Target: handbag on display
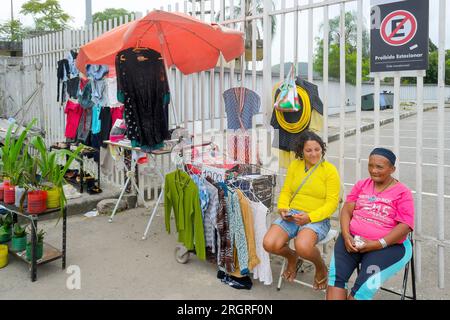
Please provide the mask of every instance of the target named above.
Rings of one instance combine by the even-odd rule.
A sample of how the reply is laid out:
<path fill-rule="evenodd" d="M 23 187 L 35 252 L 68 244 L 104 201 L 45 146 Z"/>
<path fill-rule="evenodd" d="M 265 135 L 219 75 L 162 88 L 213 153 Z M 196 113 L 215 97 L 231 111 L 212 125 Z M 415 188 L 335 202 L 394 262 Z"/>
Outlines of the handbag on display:
<path fill-rule="evenodd" d="M 277 97 L 274 104 L 274 108 L 280 111 L 285 112 L 296 112 L 300 111 L 301 107 L 298 96 L 297 89 L 295 81 L 295 67 L 293 63 L 285 80 L 279 84 L 278 90 L 280 90 L 280 94 Z"/>
<path fill-rule="evenodd" d="M 117 119 L 113 125 L 111 130 L 110 133 L 110 141 L 114 142 L 118 142 L 121 140 L 125 139 L 126 128 L 125 121 L 126 120 L 121 119 Z"/>

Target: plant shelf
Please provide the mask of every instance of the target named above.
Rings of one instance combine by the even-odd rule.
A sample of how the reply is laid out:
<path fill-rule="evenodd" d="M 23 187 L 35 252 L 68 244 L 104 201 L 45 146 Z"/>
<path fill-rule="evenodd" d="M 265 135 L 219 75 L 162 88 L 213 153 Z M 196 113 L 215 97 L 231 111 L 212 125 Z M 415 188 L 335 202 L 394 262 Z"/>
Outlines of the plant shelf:
<path fill-rule="evenodd" d="M 41 259 L 36 260 L 36 265 L 41 265 L 54 261 L 63 257 L 63 255 L 61 251 L 49 244 L 45 242 L 44 241 L 43 248 L 43 255 Z M 23 261 L 31 265 L 31 260 L 27 260 L 26 257 L 26 250 L 21 251 L 17 252 L 11 250 L 10 245 L 9 248 L 9 253 L 17 257 Z"/>

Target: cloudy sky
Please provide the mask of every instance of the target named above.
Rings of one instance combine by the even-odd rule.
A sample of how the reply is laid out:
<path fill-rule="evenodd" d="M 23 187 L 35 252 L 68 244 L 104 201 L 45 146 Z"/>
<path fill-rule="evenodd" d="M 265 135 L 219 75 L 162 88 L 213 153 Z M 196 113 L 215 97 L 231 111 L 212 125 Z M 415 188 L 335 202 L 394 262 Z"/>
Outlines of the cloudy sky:
<path fill-rule="evenodd" d="M 93 13 L 101 11 L 107 8 L 123 8 L 129 11 L 146 13 L 147 10 L 163 7 L 167 9 L 168 4 L 175 10 L 175 3 L 180 3 L 180 11 L 183 10 L 183 1 L 168 0 L 92 0 L 92 9 Z M 59 0 L 63 10 L 71 15 L 73 19 L 70 25 L 75 28 L 79 28 L 84 25 L 85 17 L 85 0 Z M 294 54 L 293 37 L 293 13 L 286 15 L 286 33 L 285 37 L 286 55 L 286 61 L 291 60 Z M 438 41 L 438 19 L 432 17 L 438 17 L 439 4 L 439 0 L 429 0 L 430 6 L 430 37 L 436 45 Z M 25 25 L 32 25 L 34 21 L 29 17 L 25 17 L 19 13 L 23 3 L 27 2 L 27 0 L 12 0 L 14 7 L 14 15 L 20 19 Z M 299 32 L 299 61 L 307 61 L 307 50 L 302 50 L 307 44 L 307 32 Z M 320 8 L 314 10 L 314 37 L 321 35 L 319 28 L 323 18 L 323 10 Z M 0 0 L 3 6 L 0 15 L 0 23 L 10 19 L 11 10 L 10 5 L 11 0 Z M 279 61 L 280 32 L 277 32 L 272 43 L 274 64 Z M 393 0 L 363 0 L 364 14 L 367 28 L 369 28 L 368 23 L 371 3 L 391 1 Z M 307 30 L 308 26 L 307 21 L 308 17 L 306 12 L 299 14 L 299 30 Z M 339 5 L 330 6 L 329 13 L 331 19 L 339 14 Z M 356 0 L 346 4 L 346 11 L 356 11 Z M 446 40 L 446 48 L 450 48 L 450 32 L 447 31 Z M 293 7 L 296 0 L 286 0 L 286 7 Z M 278 10 L 281 5 L 281 0 L 273 0 Z M 447 1 L 447 16 L 450 16 L 450 1 Z M 308 0 L 297 0 L 300 5 L 308 3 Z M 450 30 L 450 18 L 447 18 L 447 30 Z M 215 5 L 217 11 L 219 8 L 219 0 L 215 0 Z M 240 0 L 235 0 L 236 4 L 240 3 Z M 314 0 L 314 2 L 320 2 L 323 0 Z"/>

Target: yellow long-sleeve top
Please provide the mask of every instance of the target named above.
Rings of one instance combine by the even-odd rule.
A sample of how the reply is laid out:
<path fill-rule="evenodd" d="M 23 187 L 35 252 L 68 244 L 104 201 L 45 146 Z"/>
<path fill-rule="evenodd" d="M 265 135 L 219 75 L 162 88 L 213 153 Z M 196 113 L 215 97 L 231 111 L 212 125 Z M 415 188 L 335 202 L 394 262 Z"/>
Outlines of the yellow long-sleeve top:
<path fill-rule="evenodd" d="M 294 209 L 305 212 L 309 215 L 311 222 L 318 222 L 330 217 L 338 206 L 340 190 L 340 180 L 338 172 L 335 166 L 327 161 L 323 161 L 311 175 L 289 205 L 290 199 L 312 168 L 305 172 L 305 161 L 297 159 L 291 162 L 288 169 L 287 176 L 278 201 L 278 209 Z"/>

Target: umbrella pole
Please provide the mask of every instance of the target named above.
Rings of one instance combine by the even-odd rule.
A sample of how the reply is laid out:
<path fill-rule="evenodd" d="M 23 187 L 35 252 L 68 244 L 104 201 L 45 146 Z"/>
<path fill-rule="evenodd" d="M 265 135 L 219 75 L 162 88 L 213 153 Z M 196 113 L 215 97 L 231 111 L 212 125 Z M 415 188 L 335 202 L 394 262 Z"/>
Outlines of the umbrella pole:
<path fill-rule="evenodd" d="M 176 128 L 179 128 L 179 125 L 177 113 L 175 107 L 173 103 L 171 86 L 170 83 L 170 79 L 168 67 L 166 61 L 167 60 L 163 57 L 164 64 L 166 75 L 167 80 L 170 94 L 170 97 L 169 104 L 172 110 L 173 115 L 175 122 Z"/>
<path fill-rule="evenodd" d="M 160 44 L 161 52 L 161 57 L 163 58 L 164 68 L 165 66 L 166 75 L 168 83 L 170 95 L 170 99 L 169 103 L 172 109 L 173 114 L 176 126 L 176 128 L 179 128 L 179 124 L 177 115 L 175 107 L 173 103 L 170 82 L 169 70 L 168 69 L 167 62 L 164 51 L 164 47 L 163 34 L 159 24 L 160 23 L 156 24 L 158 31 L 158 36 Z"/>

